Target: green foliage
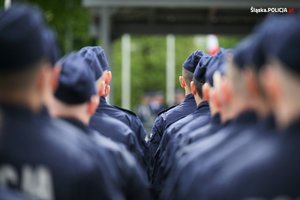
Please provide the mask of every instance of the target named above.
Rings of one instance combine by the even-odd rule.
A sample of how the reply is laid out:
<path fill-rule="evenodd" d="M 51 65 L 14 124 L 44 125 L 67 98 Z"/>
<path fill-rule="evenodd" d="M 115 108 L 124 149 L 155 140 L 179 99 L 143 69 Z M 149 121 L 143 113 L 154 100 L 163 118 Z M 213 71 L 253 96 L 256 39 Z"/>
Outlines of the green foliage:
<path fill-rule="evenodd" d="M 1 10 L 4 6 L 4 1 L 6 0 L 0 0 L 0 8 Z"/>
<path fill-rule="evenodd" d="M 39 6 L 44 12 L 45 17 L 47 22 L 56 30 L 58 37 L 58 41 L 61 48 L 63 54 L 79 48 L 83 46 L 90 45 L 92 40 L 89 36 L 89 30 L 90 18 L 88 10 L 81 5 L 81 0 L 52 0 L 48 1 L 42 0 L 27 0 L 28 3 L 34 4 Z"/>
<path fill-rule="evenodd" d="M 146 37 L 140 36 L 132 36 L 131 69 L 131 76 L 132 104 L 136 106 L 139 102 L 139 97 L 142 95 L 144 91 L 155 90 L 165 90 L 165 74 L 166 76 L 165 68 L 166 46 L 165 37 L 161 36 L 150 36 Z M 114 83 L 113 87 L 114 91 L 114 103 L 120 105 L 121 103 L 121 40 L 119 39 L 114 42 L 113 48 L 113 79 Z"/>

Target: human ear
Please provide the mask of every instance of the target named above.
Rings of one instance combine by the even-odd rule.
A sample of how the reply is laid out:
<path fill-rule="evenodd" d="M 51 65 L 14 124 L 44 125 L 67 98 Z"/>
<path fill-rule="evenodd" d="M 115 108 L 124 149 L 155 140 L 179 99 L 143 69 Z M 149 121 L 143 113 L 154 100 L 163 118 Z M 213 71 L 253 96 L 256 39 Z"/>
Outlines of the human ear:
<path fill-rule="evenodd" d="M 111 71 L 106 71 L 105 77 L 106 75 L 105 80 L 105 84 L 109 84 L 110 83 L 112 78 L 112 74 Z"/>
<path fill-rule="evenodd" d="M 202 90 L 203 98 L 208 101 L 209 101 L 210 97 L 210 87 L 208 83 L 205 83 L 202 88 Z"/>
<path fill-rule="evenodd" d="M 96 87 L 99 88 L 98 91 L 98 96 L 103 96 L 104 95 L 105 87 L 105 81 L 101 81 L 97 84 L 100 84 Z"/>
<path fill-rule="evenodd" d="M 104 92 L 104 96 L 107 97 L 109 95 L 110 91 L 110 85 L 105 85 Z"/>
<path fill-rule="evenodd" d="M 194 81 L 191 81 L 190 86 L 192 94 L 195 96 L 197 93 L 196 87 Z"/>
<path fill-rule="evenodd" d="M 186 83 L 183 77 L 184 76 L 179 76 L 179 82 L 182 88 L 185 88 L 186 87 Z"/>

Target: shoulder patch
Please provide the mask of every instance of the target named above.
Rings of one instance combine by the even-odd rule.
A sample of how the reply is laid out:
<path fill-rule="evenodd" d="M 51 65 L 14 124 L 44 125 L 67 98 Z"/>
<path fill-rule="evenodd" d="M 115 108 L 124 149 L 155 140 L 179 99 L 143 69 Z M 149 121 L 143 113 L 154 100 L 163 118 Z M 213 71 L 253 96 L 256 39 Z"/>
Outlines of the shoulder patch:
<path fill-rule="evenodd" d="M 175 106 L 172 106 L 158 113 L 157 116 L 158 116 L 172 109 L 178 105 L 173 105 Z"/>
<path fill-rule="evenodd" d="M 114 105 L 113 107 L 114 107 L 128 114 L 132 115 L 137 116 L 134 112 L 120 107 Z"/>

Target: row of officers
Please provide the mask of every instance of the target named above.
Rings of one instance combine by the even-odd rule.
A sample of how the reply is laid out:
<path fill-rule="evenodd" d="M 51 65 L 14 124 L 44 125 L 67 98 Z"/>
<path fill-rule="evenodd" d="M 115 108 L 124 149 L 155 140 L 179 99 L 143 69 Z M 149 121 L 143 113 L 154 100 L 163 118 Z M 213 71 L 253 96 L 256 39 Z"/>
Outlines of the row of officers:
<path fill-rule="evenodd" d="M 95 46 L 84 47 L 59 58 L 54 33 L 46 24 L 40 11 L 34 7 L 23 5 L 16 5 L 0 13 L 0 200 L 86 200 L 101 199 L 124 200 L 129 199 L 194 200 L 255 200 L 290 200 L 300 198 L 300 157 L 297 153 L 300 149 L 300 88 L 300 16 L 296 14 L 267 17 L 251 34 L 233 49 L 222 49 L 215 55 L 209 55 L 199 50 L 195 51 L 184 61 L 179 81 L 185 92 L 185 98 L 183 102 L 160 113 L 155 120 L 151 133 L 147 135 L 139 118 L 132 112 L 110 105 L 105 98 L 109 93 L 112 75 L 103 48 Z"/>

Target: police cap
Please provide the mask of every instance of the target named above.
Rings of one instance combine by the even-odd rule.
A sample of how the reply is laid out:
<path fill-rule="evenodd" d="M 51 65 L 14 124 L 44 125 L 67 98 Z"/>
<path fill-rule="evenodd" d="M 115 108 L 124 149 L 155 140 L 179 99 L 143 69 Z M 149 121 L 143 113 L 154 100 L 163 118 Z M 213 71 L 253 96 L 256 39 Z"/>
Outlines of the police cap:
<path fill-rule="evenodd" d="M 198 63 L 198 64 L 194 72 L 194 79 L 201 83 L 205 83 L 206 79 L 205 80 L 205 76 L 207 69 L 207 68 L 211 59 L 212 59 L 212 56 L 210 55 L 203 55 L 199 62 Z"/>
<path fill-rule="evenodd" d="M 45 27 L 43 19 L 40 11 L 36 8 L 31 7 L 23 5 L 15 5 L 8 9 L 0 12 L 0 61 L 1 65 L 0 70 L 5 71 L 20 70 L 25 69 L 40 61 L 45 55 L 46 49 L 43 35 Z"/>
<path fill-rule="evenodd" d="M 203 55 L 207 55 L 205 53 L 199 50 L 194 51 L 188 58 L 187 58 L 183 64 L 183 68 L 190 72 L 194 73 L 194 72 L 196 68 L 198 63 L 202 57 Z"/>
<path fill-rule="evenodd" d="M 300 58 L 299 54 L 300 50 L 300 16 L 298 15 L 291 15 L 289 16 L 282 16 L 282 19 L 278 25 L 278 27 L 285 27 L 278 29 L 278 30 L 277 34 L 274 34 L 274 40 L 277 42 L 269 43 L 273 46 L 270 45 L 271 48 L 269 48 L 270 55 L 276 58 L 282 62 L 285 66 L 287 68 L 293 72 L 300 74 Z"/>
<path fill-rule="evenodd" d="M 103 48 L 99 46 L 90 46 L 92 47 L 88 47 L 96 54 L 96 58 L 97 57 L 100 64 L 100 68 L 101 67 L 103 71 L 109 70 L 109 64 L 108 60 L 106 56 Z"/>
<path fill-rule="evenodd" d="M 213 76 L 216 71 L 221 71 L 221 69 L 223 74 L 224 72 L 224 67 L 223 63 L 224 59 L 225 51 L 222 47 L 219 52 L 215 55 L 211 57 L 209 64 L 208 62 L 207 70 L 205 76 L 206 81 L 212 86 L 213 86 Z"/>
<path fill-rule="evenodd" d="M 55 97 L 63 102 L 67 104 L 81 104 L 90 101 L 91 97 L 96 94 L 94 75 L 88 65 L 83 58 L 76 54 L 72 54 L 64 58 L 63 62 L 60 63 L 62 68 L 59 79 L 58 87 L 55 93 Z"/>
<path fill-rule="evenodd" d="M 96 54 L 92 49 L 91 47 L 84 47 L 78 52 L 80 56 L 82 56 L 94 74 L 95 78 L 95 80 L 97 80 L 102 76 L 103 72 L 103 70 L 98 59 Z"/>

